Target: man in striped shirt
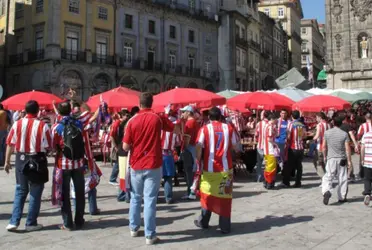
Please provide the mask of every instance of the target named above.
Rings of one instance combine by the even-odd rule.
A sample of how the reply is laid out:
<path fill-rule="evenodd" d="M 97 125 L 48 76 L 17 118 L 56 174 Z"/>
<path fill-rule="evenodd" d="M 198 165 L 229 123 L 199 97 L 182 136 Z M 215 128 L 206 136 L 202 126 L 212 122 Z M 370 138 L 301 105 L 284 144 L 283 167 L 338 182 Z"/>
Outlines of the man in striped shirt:
<path fill-rule="evenodd" d="M 325 130 L 326 132 L 329 128 L 330 130 L 330 124 L 325 120 L 327 119 L 326 115 L 322 112 L 317 114 L 317 118 L 318 124 L 316 128 L 316 133 L 313 139 L 316 143 L 316 147 L 314 156 L 313 160 L 314 166 L 320 178 L 321 177 L 322 178 L 324 174 L 325 170 L 325 166 L 323 152 L 323 141 Z"/>
<path fill-rule="evenodd" d="M 83 129 L 83 124 L 78 120 L 74 119 L 71 115 L 71 105 L 67 102 L 63 102 L 58 105 L 58 112 L 61 117 L 62 115 L 62 120 L 53 127 L 52 134 L 53 148 L 56 149 L 56 167 L 63 170 L 63 182 L 62 186 L 63 202 L 61 212 L 62 212 L 63 224 L 59 227 L 62 229 L 71 230 L 73 227 L 73 219 L 71 210 L 70 195 L 70 185 L 71 179 L 74 185 L 76 201 L 75 216 L 75 225 L 77 229 L 83 228 L 84 220 L 85 198 L 84 162 L 84 158 L 75 160 L 67 158 L 62 151 L 65 146 L 63 136 L 64 127 L 69 122 L 73 123 L 82 133 Z"/>
<path fill-rule="evenodd" d="M 365 133 L 372 131 L 372 116 L 370 112 L 367 112 L 365 116 L 365 118 L 366 122 L 361 125 L 360 126 L 357 133 L 357 139 L 360 140 L 361 140 Z M 362 162 L 362 158 L 360 158 L 359 171 L 359 176 L 360 178 L 364 178 L 364 170 L 363 166 L 361 162 Z"/>
<path fill-rule="evenodd" d="M 273 189 L 275 185 L 276 174 L 277 166 L 277 161 L 275 155 L 275 148 L 279 146 L 275 143 L 275 138 L 277 134 L 276 123 L 275 125 L 276 121 L 275 115 L 271 113 L 268 118 L 268 122 L 264 128 L 263 132 L 264 157 L 265 161 L 264 178 L 264 187 L 267 189 Z"/>
<path fill-rule="evenodd" d="M 291 175 L 294 169 L 296 172 L 296 178 L 294 187 L 301 187 L 301 182 L 303 169 L 302 162 L 303 157 L 304 153 L 304 148 L 303 141 L 306 136 L 306 129 L 304 124 L 300 120 L 300 112 L 296 110 L 292 112 L 293 122 L 290 123 L 288 130 L 288 141 L 289 145 L 288 156 L 288 164 L 284 167 L 283 172 L 283 186 L 288 187 L 290 186 L 290 181 Z"/>
<path fill-rule="evenodd" d="M 362 161 L 361 164 L 364 168 L 364 190 L 363 195 L 365 195 L 364 202 L 367 207 L 370 204 L 371 196 L 372 172 L 372 131 L 365 133 L 362 139 L 361 156 Z"/>
<path fill-rule="evenodd" d="M 256 165 L 257 177 L 257 182 L 259 182 L 263 181 L 263 160 L 264 162 L 263 142 L 264 138 L 263 137 L 263 133 L 264 129 L 268 122 L 268 117 L 269 113 L 266 111 L 262 111 L 261 114 L 261 121 L 257 124 L 256 128 L 255 137 L 255 142 L 257 142 L 257 161 Z"/>
<path fill-rule="evenodd" d="M 46 152 L 51 148 L 51 136 L 49 126 L 36 118 L 39 111 L 39 104 L 35 101 L 28 101 L 25 108 L 27 114 L 26 117 L 14 123 L 7 138 L 6 142 L 8 146 L 6 151 L 5 170 L 8 174 L 11 167 L 10 160 L 12 152 L 15 150 L 16 154 L 15 168 L 16 180 L 16 188 L 12 215 L 9 224 L 6 228 L 9 231 L 13 231 L 18 228 L 22 216 L 24 204 L 28 194 L 30 192 L 29 206 L 26 224 L 26 231 L 33 231 L 41 229 L 42 225 L 38 224 L 37 221 L 40 209 L 42 193 L 44 188 L 44 183 L 48 181 L 48 176 Z M 32 160 L 38 162 L 39 168 L 35 171 L 30 164 L 26 164 L 28 160 Z"/>
<path fill-rule="evenodd" d="M 164 191 L 165 199 L 167 204 L 173 204 L 173 187 L 172 182 L 175 175 L 175 165 L 173 153 L 176 145 L 179 131 L 178 132 L 178 127 L 175 127 L 175 131 L 170 132 L 168 131 L 162 130 L 161 135 L 161 141 L 163 160 L 162 169 L 163 173 L 164 185 Z M 178 123 L 174 117 L 169 117 L 169 120 L 176 124 Z"/>

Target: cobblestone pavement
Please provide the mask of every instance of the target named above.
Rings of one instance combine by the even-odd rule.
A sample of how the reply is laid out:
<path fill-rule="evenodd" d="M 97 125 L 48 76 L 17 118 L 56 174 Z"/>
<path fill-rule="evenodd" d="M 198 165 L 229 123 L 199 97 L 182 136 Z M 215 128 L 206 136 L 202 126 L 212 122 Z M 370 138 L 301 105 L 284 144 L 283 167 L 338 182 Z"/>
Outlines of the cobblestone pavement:
<path fill-rule="evenodd" d="M 196 229 L 192 221 L 199 213 L 200 206 L 198 202 L 180 202 L 170 205 L 166 205 L 161 198 L 158 206 L 157 223 L 157 232 L 162 241 L 158 246 L 145 246 L 145 237 L 131 238 L 129 234 L 128 221 L 128 212 L 129 204 L 116 202 L 116 188 L 107 183 L 111 168 L 107 167 L 102 167 L 104 175 L 98 189 L 98 205 L 102 212 L 99 216 L 86 215 L 86 227 L 81 231 L 68 232 L 59 230 L 56 226 L 61 223 L 60 211 L 52 207 L 49 200 L 51 191 L 51 182 L 47 183 L 43 196 L 43 200 L 39 222 L 44 225 L 44 229 L 38 232 L 26 233 L 21 231 L 17 233 L 9 233 L 5 229 L 11 214 L 15 180 L 14 172 L 7 176 L 4 171 L 0 169 L 0 249 L 118 249 L 254 249 L 368 249 L 372 238 L 372 233 L 369 229 L 371 208 L 364 207 L 361 194 L 363 187 L 360 182 L 349 186 L 348 204 L 338 204 L 336 194 L 332 197 L 329 206 L 323 206 L 320 187 L 320 182 L 310 163 L 305 163 L 303 185 L 301 189 L 264 190 L 261 184 L 252 182 L 252 178 L 241 175 L 235 184 L 232 217 L 232 233 L 226 236 L 220 234 L 217 228 L 218 217 L 213 214 L 210 229 L 203 231 Z M 175 188 L 175 198 L 178 199 L 184 194 L 185 186 Z M 25 218 L 21 223 L 20 230 L 24 228 Z M 24 212 L 28 212 L 26 203 Z"/>

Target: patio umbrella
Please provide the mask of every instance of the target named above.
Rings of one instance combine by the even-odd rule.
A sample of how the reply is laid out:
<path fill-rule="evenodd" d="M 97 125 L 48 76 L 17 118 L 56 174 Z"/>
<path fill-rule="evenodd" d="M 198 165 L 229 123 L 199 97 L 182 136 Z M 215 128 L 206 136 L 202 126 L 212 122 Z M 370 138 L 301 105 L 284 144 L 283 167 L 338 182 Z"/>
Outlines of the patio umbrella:
<path fill-rule="evenodd" d="M 171 103 L 173 107 L 179 107 L 191 104 L 196 106 L 198 108 L 209 108 L 213 106 L 222 105 L 226 104 L 226 98 L 205 90 L 192 88 L 177 88 L 164 92 L 154 96 L 153 109 L 157 111 L 161 111 L 165 107 Z"/>
<path fill-rule="evenodd" d="M 239 95 L 227 100 L 227 106 L 231 109 L 242 109 L 246 108 L 253 109 L 272 110 L 289 109 L 294 102 L 289 100 L 285 97 L 278 94 L 273 93 L 257 92 L 253 92 L 251 93 L 247 93 Z"/>
<path fill-rule="evenodd" d="M 306 98 L 301 101 L 296 103 L 292 106 L 293 110 L 299 110 L 303 112 L 317 112 L 329 110 L 341 110 L 351 108 L 351 104 L 348 102 L 338 97 L 333 96 L 329 95 L 315 95 L 310 97 Z"/>
<path fill-rule="evenodd" d="M 296 102 L 300 101 L 305 98 L 308 97 L 313 96 L 313 94 L 293 87 L 286 87 L 288 88 L 281 89 L 276 92 L 280 94 L 281 94 L 287 97 Z"/>
<path fill-rule="evenodd" d="M 130 109 L 131 108 L 139 105 L 139 98 L 140 92 L 136 91 L 126 88 L 122 87 L 118 87 L 118 88 L 113 89 L 93 96 L 89 98 L 88 102 L 87 100 L 87 105 L 93 109 L 95 109 L 99 107 L 102 101 L 107 103 L 107 104 L 110 109 L 117 110 L 124 108 Z"/>
<path fill-rule="evenodd" d="M 341 91 L 334 91 L 336 92 L 332 92 L 331 95 L 334 96 L 338 97 L 348 102 L 352 103 L 356 101 L 357 101 L 358 97 L 356 95 L 348 93 Z"/>
<path fill-rule="evenodd" d="M 26 102 L 31 101 L 29 100 L 34 100 L 38 102 L 40 109 L 44 109 L 51 110 L 53 109 L 53 101 L 56 102 L 62 102 L 63 100 L 53 94 L 39 91 L 29 91 L 12 96 L 2 102 L 3 106 L 7 109 L 12 110 L 23 110 L 25 107 Z"/>
<path fill-rule="evenodd" d="M 372 94 L 368 92 L 361 92 L 353 94 L 357 97 L 357 100 L 355 101 L 364 100 L 370 100 L 371 102 L 372 98 Z"/>

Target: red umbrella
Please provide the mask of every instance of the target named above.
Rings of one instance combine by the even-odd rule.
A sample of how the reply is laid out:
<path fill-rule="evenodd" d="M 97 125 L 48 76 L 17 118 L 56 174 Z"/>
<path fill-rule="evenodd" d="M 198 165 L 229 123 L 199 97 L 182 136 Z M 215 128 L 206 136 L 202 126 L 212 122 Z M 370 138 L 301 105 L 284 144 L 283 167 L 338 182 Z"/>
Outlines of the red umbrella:
<path fill-rule="evenodd" d="M 292 106 L 293 110 L 299 110 L 303 112 L 317 112 L 329 110 L 342 110 L 351 108 L 351 104 L 338 97 L 329 95 L 315 95 L 306 98 L 296 103 Z"/>
<path fill-rule="evenodd" d="M 62 99 L 50 93 L 43 92 L 37 91 L 29 91 L 12 96 L 2 102 L 3 106 L 7 109 L 12 110 L 23 110 L 25 107 L 26 102 L 31 101 L 29 100 L 34 100 L 38 102 L 40 109 L 44 109 L 51 110 L 53 109 L 53 101 L 58 102 L 62 102 Z"/>
<path fill-rule="evenodd" d="M 213 106 L 222 105 L 226 104 L 226 98 L 220 96 L 211 92 L 204 90 L 200 89 L 188 88 L 177 88 L 164 92 L 154 96 L 154 102 L 153 104 L 154 110 L 159 111 L 171 103 L 174 106 L 183 106 L 191 104 L 199 108 L 208 108 Z"/>
<path fill-rule="evenodd" d="M 110 109 L 117 110 L 124 108 L 130 109 L 131 108 L 139 105 L 139 98 L 140 92 L 136 91 L 126 88 L 122 87 L 118 87 L 118 88 L 113 89 L 93 96 L 89 98 L 88 102 L 87 100 L 87 105 L 93 109 L 95 109 L 99 107 L 102 101 L 107 103 L 107 104 Z"/>
<path fill-rule="evenodd" d="M 227 100 L 227 106 L 232 109 L 242 109 L 247 108 L 251 109 L 270 110 L 290 109 L 294 102 L 289 99 L 278 94 L 269 93 L 261 92 L 253 92 L 249 93 L 246 93 L 238 95 Z"/>

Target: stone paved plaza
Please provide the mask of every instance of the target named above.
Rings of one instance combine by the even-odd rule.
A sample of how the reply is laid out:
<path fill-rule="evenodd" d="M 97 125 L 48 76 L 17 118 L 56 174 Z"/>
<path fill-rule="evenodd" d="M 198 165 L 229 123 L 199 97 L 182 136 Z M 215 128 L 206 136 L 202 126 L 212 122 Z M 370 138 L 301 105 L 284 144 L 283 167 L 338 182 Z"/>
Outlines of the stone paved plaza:
<path fill-rule="evenodd" d="M 305 163 L 303 185 L 301 189 L 264 190 L 261 184 L 252 182 L 252 177 L 240 176 L 235 184 L 232 217 L 232 233 L 226 236 L 221 234 L 217 229 L 218 217 L 213 214 L 210 229 L 206 231 L 202 231 L 194 227 L 193 220 L 199 213 L 199 202 L 178 202 L 172 205 L 164 204 L 162 198 L 158 207 L 157 222 L 158 226 L 157 231 L 162 241 L 159 245 L 149 247 L 145 245 L 145 237 L 131 238 L 129 234 L 128 221 L 128 212 L 129 204 L 116 202 L 116 188 L 107 183 L 111 168 L 107 167 L 102 167 L 104 175 L 98 189 L 98 204 L 101 211 L 101 216 L 94 216 L 86 215 L 86 227 L 81 231 L 68 232 L 59 230 L 57 226 L 62 222 L 59 209 L 53 208 L 50 202 L 51 182 L 47 183 L 43 196 L 43 200 L 39 222 L 44 225 L 43 231 L 27 233 L 22 232 L 26 219 L 22 219 L 19 233 L 9 233 L 5 229 L 11 214 L 15 179 L 13 171 L 8 177 L 4 171 L 0 169 L 0 248 L 8 250 L 13 249 L 162 249 L 348 249 L 368 249 L 372 238 L 372 232 L 370 228 L 371 220 L 369 216 L 372 210 L 364 206 L 361 194 L 363 187 L 361 183 L 349 185 L 348 203 L 339 206 L 335 194 L 331 199 L 329 207 L 323 205 L 319 186 L 320 182 L 310 163 Z M 178 200 L 184 193 L 185 186 L 181 186 L 175 189 L 175 196 Z M 27 203 L 24 210 L 27 212 Z"/>

